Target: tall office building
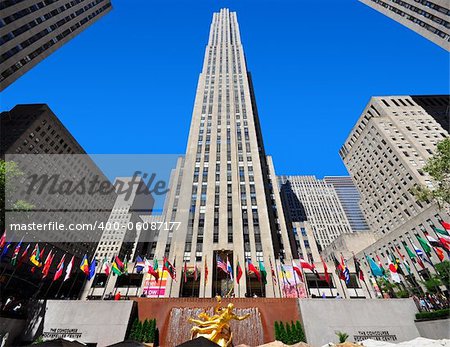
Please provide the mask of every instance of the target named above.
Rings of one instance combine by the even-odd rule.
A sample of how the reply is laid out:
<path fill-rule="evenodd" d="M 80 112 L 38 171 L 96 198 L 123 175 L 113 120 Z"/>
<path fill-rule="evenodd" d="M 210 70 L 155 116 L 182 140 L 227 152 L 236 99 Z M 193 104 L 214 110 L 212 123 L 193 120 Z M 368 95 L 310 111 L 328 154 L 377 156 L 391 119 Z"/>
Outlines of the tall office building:
<path fill-rule="evenodd" d="M 76 0 L 72 1 L 64 0 L 8 0 L 0 2 L 0 10 L 2 14 L 0 20 L 0 44 L 1 48 L 0 79 L 0 91 L 2 91 L 30 69 L 59 48 L 105 14 L 112 9 L 110 0 Z"/>
<path fill-rule="evenodd" d="M 0 159 L 15 163 L 23 174 L 11 179 L 6 180 L 5 206 L 1 206 L 1 213 L 5 213 L 1 221 L 1 228 L 7 229 L 7 239 L 15 245 L 23 237 L 22 252 L 27 244 L 31 244 L 30 255 L 35 243 L 39 243 L 40 249 L 45 251 L 45 257 L 51 249 L 56 258 L 49 272 L 54 273 L 59 258 L 67 252 L 67 257 L 74 255 L 77 265 L 85 254 L 91 259 L 103 231 L 93 225 L 106 222 L 111 212 L 116 196 L 114 191 L 102 193 L 88 191 L 90 182 L 98 182 L 93 186 L 96 191 L 101 183 L 105 189 L 112 186 L 108 179 L 46 104 L 16 105 L 12 110 L 0 113 Z M 41 283 L 39 272 L 30 273 L 30 264 L 26 261 L 17 271 L 7 262 L 3 261 L 0 265 L 2 275 L 0 280 L 1 290 L 7 293 L 13 289 L 16 298 L 29 297 L 36 293 L 36 286 Z M 81 289 L 83 280 L 81 276 L 73 276 L 63 290 L 66 297 L 71 287 L 70 296 L 77 296 Z M 17 225 L 32 223 L 43 225 L 50 222 L 63 224 L 66 229 L 33 229 L 29 227 L 23 228 Z M 39 297 L 45 294 L 53 297 L 57 289 L 55 285 L 49 290 L 51 279 L 50 274 L 43 285 L 43 290 L 39 291 Z M 33 205 L 30 212 L 14 211 L 12 204 L 21 200 Z M 12 257 L 13 249 L 4 255 L 3 260 Z M 75 228 L 77 224 L 85 227 L 78 229 L 71 229 L 70 224 Z M 78 193 L 70 192 L 76 184 Z M 28 281 L 29 285 L 23 286 L 24 281 Z M 2 286 L 8 283 L 7 289 Z M 76 282 L 71 288 L 72 281 Z"/>
<path fill-rule="evenodd" d="M 165 221 L 179 223 L 170 230 L 161 229 L 154 256 L 161 260 L 166 255 L 175 265 L 180 275 L 184 262 L 190 267 L 197 265 L 204 272 L 206 262 L 209 271 L 206 283 L 203 273 L 200 281 L 169 281 L 164 295 L 174 297 L 198 293 L 200 297 L 229 292 L 234 283 L 234 292 L 237 297 L 252 293 L 273 298 L 276 289 L 269 270 L 267 284 L 262 287 L 254 275 L 242 279 L 239 284 L 229 280 L 225 272 L 217 268 L 217 259 L 228 260 L 235 271 L 237 261 L 243 269 L 248 258 L 256 267 L 261 260 L 267 268 L 279 258 L 292 259 L 290 241 L 286 228 L 272 162 L 265 153 L 251 77 L 247 69 L 236 13 L 223 9 L 218 13 L 214 13 L 202 71 L 199 78 L 186 154 L 179 162 L 172 176 L 172 188 L 168 198 L 168 206 Z"/>
<path fill-rule="evenodd" d="M 416 184 L 426 185 L 432 188 L 435 183 L 427 173 L 423 171 L 423 167 L 436 150 L 436 144 L 449 136 L 449 130 L 444 128 L 445 119 L 449 114 L 449 96 L 406 96 L 372 97 L 341 149 L 340 154 L 361 195 L 362 210 L 371 229 L 379 234 L 382 238 L 364 251 L 366 254 L 379 255 L 383 260 L 389 254 L 397 254 L 396 247 L 406 255 L 406 246 L 413 250 L 413 244 L 419 245 L 416 235 L 425 239 L 425 232 L 438 239 L 433 227 L 442 228 L 440 221 L 444 220 L 449 221 L 450 217 L 433 203 L 420 202 L 411 194 L 410 189 Z M 430 256 L 436 263 L 440 261 L 433 252 Z M 359 255 L 364 260 L 364 255 L 362 251 Z"/>
<path fill-rule="evenodd" d="M 448 51 L 450 51 L 450 3 L 446 0 L 435 0 L 431 1 L 427 0 L 359 0 L 363 3 L 405 26 L 438 45 Z"/>
<path fill-rule="evenodd" d="M 325 176 L 324 181 L 329 184 L 333 185 L 339 199 L 349 222 L 353 232 L 361 232 L 368 231 L 369 229 L 364 216 L 361 211 L 359 203 L 360 203 L 360 196 L 359 192 L 353 182 L 350 176 Z"/>
<path fill-rule="evenodd" d="M 286 219 L 291 223 L 307 221 L 313 230 L 313 234 L 320 249 L 324 249 L 340 235 L 353 232 L 343 207 L 337 193 L 332 184 L 328 183 L 324 180 L 317 179 L 315 176 L 278 176 L 284 210 L 286 214 Z"/>

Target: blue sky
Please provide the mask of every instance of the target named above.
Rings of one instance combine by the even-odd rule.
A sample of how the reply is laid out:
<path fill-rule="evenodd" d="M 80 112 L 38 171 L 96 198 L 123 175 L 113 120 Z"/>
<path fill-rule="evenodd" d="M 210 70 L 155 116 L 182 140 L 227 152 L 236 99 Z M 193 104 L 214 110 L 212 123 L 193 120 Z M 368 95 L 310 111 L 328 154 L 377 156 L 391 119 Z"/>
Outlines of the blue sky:
<path fill-rule="evenodd" d="M 271 0 L 207 0 L 185 1 L 113 0 L 113 10 L 14 83 L 1 95 L 1 110 L 7 110 L 19 103 L 47 103 L 88 153 L 104 153 L 181 154 L 185 152 L 197 81 L 209 32 L 212 13 L 225 6 L 237 12 L 249 69 L 252 73 L 266 151 L 273 156 L 277 174 L 292 174 L 339 175 L 347 173 L 337 152 L 372 95 L 449 94 L 449 55 L 444 50 L 413 32 L 355 0 Z"/>

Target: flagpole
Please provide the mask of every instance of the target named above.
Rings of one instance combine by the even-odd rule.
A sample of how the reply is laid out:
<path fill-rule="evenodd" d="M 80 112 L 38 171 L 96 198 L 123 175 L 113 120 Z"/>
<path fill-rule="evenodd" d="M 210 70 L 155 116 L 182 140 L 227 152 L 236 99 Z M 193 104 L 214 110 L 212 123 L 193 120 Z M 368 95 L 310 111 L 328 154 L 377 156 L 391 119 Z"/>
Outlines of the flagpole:
<path fill-rule="evenodd" d="M 401 241 L 401 243 L 405 249 L 407 254 L 410 259 L 413 266 L 416 272 L 420 279 L 421 276 L 423 280 L 424 279 L 420 272 L 419 272 L 417 268 L 414 260 L 408 252 L 405 247 L 407 246 L 406 241 L 404 241 L 406 243 L 403 243 L 403 241 Z"/>
<path fill-rule="evenodd" d="M 216 258 L 215 256 L 216 262 L 216 266 L 214 267 L 215 273 L 215 294 L 217 297 L 218 293 L 217 284 L 218 279 L 217 278 L 218 274 L 217 265 L 217 258 L 218 254 L 216 252 Z"/>
<path fill-rule="evenodd" d="M 207 264 L 207 258 L 205 254 L 204 265 L 204 298 L 206 298 L 206 290 L 207 274 L 207 270 L 206 272 Z"/>
<path fill-rule="evenodd" d="M 62 281 L 55 296 L 55 298 L 58 298 L 60 292 L 64 283 L 64 280 L 62 280 Z"/>
<path fill-rule="evenodd" d="M 157 298 L 161 297 L 160 296 L 160 292 L 162 283 L 162 281 L 164 274 L 164 268 L 165 264 L 164 263 L 164 259 L 163 261 L 163 265 L 161 274 L 161 278 L 158 278 L 159 282 L 158 293 Z M 158 265 L 158 275 L 159 273 L 159 263 Z"/>
<path fill-rule="evenodd" d="M 127 299 L 128 297 L 128 296 L 130 285 L 130 278 L 128 278 L 128 283 L 127 290 L 125 296 Z M 135 261 L 133 266 L 131 274 L 133 274 L 136 266 L 136 261 Z M 128 261 L 127 264 L 128 266 Z"/>
<path fill-rule="evenodd" d="M 238 296 L 240 299 L 240 285 L 237 281 L 238 292 Z M 235 275 L 237 280 L 238 275 L 238 271 L 237 270 Z M 239 265 L 239 260 L 237 262 Z"/>
<path fill-rule="evenodd" d="M 97 270 L 96 268 L 96 272 L 94 274 L 93 280 L 91 288 L 92 290 L 90 295 L 92 298 L 94 291 L 94 282 L 97 276 L 95 276 L 99 273 L 103 266 L 103 262 L 101 267 L 100 265 Z"/>
<path fill-rule="evenodd" d="M 431 265 L 435 272 L 436 273 L 438 273 L 433 262 L 432 262 L 431 258 L 425 250 L 423 250 L 423 251 L 428 259 Z M 438 285 L 435 286 L 435 287 L 438 292 L 440 292 L 441 291 Z M 416 233 L 415 235 L 417 240 L 420 241 L 418 240 L 418 236 Z M 416 249 L 413 244 L 414 251 Z M 412 244 L 412 240 L 410 239 L 411 244 Z M 431 248 L 434 248 L 432 247 L 434 246 L 430 245 Z M 418 255 L 417 255 L 418 257 L 420 256 Z M 409 236 L 408 237 L 409 239 Z"/>
<path fill-rule="evenodd" d="M 171 275 L 170 287 L 169 292 L 169 299 L 171 296 L 171 292 L 174 279 L 173 279 Z M 176 257 L 174 257 L 173 269 L 174 268 L 175 270 L 176 262 Z"/>
<path fill-rule="evenodd" d="M 70 288 L 68 294 L 69 299 L 70 297 L 70 295 L 75 284 L 77 280 L 79 275 L 79 271 L 77 271 L 76 275 L 72 282 L 72 284 Z"/>
<path fill-rule="evenodd" d="M 196 284 L 195 275 L 194 276 L 192 286 L 191 297 L 194 297 L 194 285 Z M 194 274 L 196 271 L 196 262 L 194 262 Z"/>

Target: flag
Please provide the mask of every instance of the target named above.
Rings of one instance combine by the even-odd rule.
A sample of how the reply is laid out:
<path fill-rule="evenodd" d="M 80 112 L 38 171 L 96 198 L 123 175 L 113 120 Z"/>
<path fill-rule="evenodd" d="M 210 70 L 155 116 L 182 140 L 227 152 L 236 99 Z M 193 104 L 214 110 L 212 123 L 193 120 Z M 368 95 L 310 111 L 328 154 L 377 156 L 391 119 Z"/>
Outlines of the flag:
<path fill-rule="evenodd" d="M 0 248 L 1 250 L 4 246 L 6 242 L 6 230 L 5 230 L 1 238 L 0 239 Z"/>
<path fill-rule="evenodd" d="M 429 263 L 431 265 L 433 265 L 429 260 L 424 257 L 424 252 L 413 243 L 412 244 L 414 249 L 417 255 L 417 260 L 419 264 L 422 268 L 425 268 L 423 261 L 425 261 Z"/>
<path fill-rule="evenodd" d="M 35 265 L 35 266 L 40 267 L 42 266 L 42 262 L 40 260 L 41 254 L 38 243 L 36 244 L 30 257 L 30 262 Z"/>
<path fill-rule="evenodd" d="M 95 275 L 96 270 L 97 260 L 94 258 L 91 262 L 89 269 L 88 278 L 88 280 L 91 280 Z"/>
<path fill-rule="evenodd" d="M 384 274 L 383 272 L 373 259 L 373 258 L 369 257 L 371 256 L 366 255 L 367 260 L 369 264 L 370 270 L 371 268 L 372 274 L 376 277 L 380 277 L 384 276 Z"/>
<path fill-rule="evenodd" d="M 270 256 L 269 258 L 269 262 L 270 264 L 272 277 L 274 284 L 277 284 L 277 279 L 276 272 L 275 272 Z"/>
<path fill-rule="evenodd" d="M 416 236 L 417 238 L 424 251 L 428 254 L 431 252 L 431 247 L 426 240 L 421 237 L 417 235 Z"/>
<path fill-rule="evenodd" d="M 395 245 L 394 246 L 396 251 L 399 256 L 402 260 L 405 260 L 405 256 L 400 252 L 399 248 Z"/>
<path fill-rule="evenodd" d="M 345 279 L 345 283 L 348 284 L 349 284 L 350 280 L 350 274 L 349 270 L 347 266 L 347 264 L 342 254 L 341 255 L 341 265 L 343 269 L 343 274 Z"/>
<path fill-rule="evenodd" d="M 328 272 L 328 268 L 326 263 L 322 257 L 322 256 L 320 257 L 323 265 L 324 273 L 324 279 L 329 285 L 330 283 L 330 276 Z"/>
<path fill-rule="evenodd" d="M 332 253 L 334 265 L 335 265 L 335 269 L 338 276 L 341 280 L 345 280 L 344 268 L 343 268 L 341 263 L 339 262 L 334 253 Z"/>
<path fill-rule="evenodd" d="M 238 285 L 241 278 L 243 273 L 243 272 L 238 259 L 236 269 L 236 278 Z"/>
<path fill-rule="evenodd" d="M 65 277 L 63 281 L 64 282 L 70 278 L 71 273 L 74 261 L 74 256 L 72 256 L 72 257 L 66 268 L 66 273 Z"/>
<path fill-rule="evenodd" d="M 112 273 L 118 276 L 121 276 L 122 275 L 122 271 L 119 268 L 115 260 L 112 263 L 111 269 Z"/>
<path fill-rule="evenodd" d="M 17 263 L 18 259 L 18 257 L 20 250 L 23 239 L 22 237 L 22 239 L 16 246 L 13 253 L 11 260 L 11 263 L 14 267 Z"/>
<path fill-rule="evenodd" d="M 285 264 L 283 259 L 281 257 L 280 260 L 280 269 L 282 274 L 283 280 L 283 284 L 285 280 L 290 286 L 290 283 L 287 277 L 287 275 L 286 271 L 284 267 Z"/>
<path fill-rule="evenodd" d="M 187 281 L 187 263 L 185 260 L 184 264 L 184 268 L 183 273 L 184 283 L 188 282 Z"/>
<path fill-rule="evenodd" d="M 248 268 L 248 272 L 253 272 L 258 279 L 260 282 L 261 280 L 261 275 L 257 268 L 253 265 L 250 259 L 247 259 Z"/>
<path fill-rule="evenodd" d="M 446 236 L 449 236 L 448 232 L 446 230 L 435 228 L 437 227 L 433 227 L 434 231 L 439 234 Z"/>
<path fill-rule="evenodd" d="M 221 269 L 226 273 L 228 273 L 227 268 L 227 266 L 225 262 L 223 262 L 223 261 L 219 255 L 217 253 L 216 258 L 217 267 Z"/>
<path fill-rule="evenodd" d="M 405 244 L 404 245 L 404 246 L 406 250 L 408 255 L 411 259 L 413 262 L 415 258 L 417 262 L 424 270 L 425 266 L 421 258 L 416 256 L 418 255 L 414 252 L 412 252 L 410 248 Z"/>
<path fill-rule="evenodd" d="M 397 273 L 397 269 L 395 266 L 388 257 L 388 267 L 390 272 L 391 278 L 395 283 L 399 283 L 401 282 L 399 274 Z"/>
<path fill-rule="evenodd" d="M 106 276 L 108 276 L 110 275 L 110 265 L 108 260 L 105 254 L 105 258 L 103 259 L 102 266 L 102 270 L 100 270 L 106 274 Z"/>
<path fill-rule="evenodd" d="M 384 276 L 386 273 L 381 260 L 379 256 L 377 256 L 379 255 L 375 253 L 378 263 L 379 267 L 381 270 Z"/>
<path fill-rule="evenodd" d="M 444 222 L 446 221 L 441 220 L 440 222 L 442 226 L 443 226 L 446 231 L 450 233 L 450 223 Z"/>
<path fill-rule="evenodd" d="M 26 248 L 22 254 L 19 259 L 18 266 L 20 266 L 20 265 L 26 258 L 28 254 L 28 249 L 29 251 L 30 244 L 28 244 Z"/>
<path fill-rule="evenodd" d="M 412 274 L 410 266 L 408 262 L 408 260 L 407 262 L 405 259 L 403 263 L 409 275 L 410 275 Z"/>
<path fill-rule="evenodd" d="M 116 254 L 115 259 L 116 265 L 117 265 L 119 269 L 123 269 L 124 268 L 124 264 Z"/>
<path fill-rule="evenodd" d="M 63 272 L 65 256 L 65 254 L 64 254 L 61 259 L 57 267 L 57 269 L 54 275 L 53 281 L 54 281 L 58 280 L 61 276 Z"/>
<path fill-rule="evenodd" d="M 205 270 L 204 273 L 205 284 L 207 283 L 208 275 L 209 271 L 208 270 L 207 259 L 205 254 L 205 258 L 204 269 Z"/>
<path fill-rule="evenodd" d="M 122 272 L 124 275 L 128 275 L 128 258 L 126 255 L 124 260 Z"/>
<path fill-rule="evenodd" d="M 228 256 L 227 257 L 227 262 L 226 260 L 227 266 L 227 272 L 229 273 L 231 281 L 232 279 L 233 281 L 233 270 L 230 262 Z"/>
<path fill-rule="evenodd" d="M 45 278 L 48 274 L 50 267 L 53 261 L 54 255 L 52 252 L 52 250 L 51 249 L 47 256 L 42 270 L 43 278 Z"/>
<path fill-rule="evenodd" d="M 357 260 L 354 254 L 353 257 L 355 269 L 355 271 L 357 275 L 360 280 L 365 282 L 364 273 L 361 268 L 360 263 L 358 259 Z"/>
<path fill-rule="evenodd" d="M 194 281 L 197 281 L 198 279 L 198 269 L 197 264 L 195 264 L 194 269 Z"/>
<path fill-rule="evenodd" d="M 442 250 L 436 247 L 433 247 L 433 248 L 436 253 L 438 257 L 441 262 L 444 261 L 445 258 L 444 253 Z"/>
<path fill-rule="evenodd" d="M 10 246 L 11 244 L 11 242 L 6 242 L 6 243 L 2 250 L 0 254 L 0 262 L 3 257 L 3 256 L 7 254 Z"/>
<path fill-rule="evenodd" d="M 136 271 L 137 273 L 141 273 L 143 270 L 145 266 L 145 262 L 143 260 L 140 256 L 137 256 L 135 261 L 135 265 Z"/>
<path fill-rule="evenodd" d="M 81 271 L 83 271 L 87 276 L 89 273 L 89 266 L 88 262 L 87 255 L 85 254 L 81 261 L 80 266 Z"/>
<path fill-rule="evenodd" d="M 299 258 L 299 260 L 300 264 L 303 269 L 308 269 L 312 271 L 313 272 L 314 272 L 315 266 L 314 265 L 309 263 L 305 260 L 301 258 Z"/>
<path fill-rule="evenodd" d="M 262 279 L 263 284 L 267 284 L 267 272 L 262 261 L 260 259 L 259 264 L 259 268 Z"/>
<path fill-rule="evenodd" d="M 176 269 L 169 261 L 165 256 L 164 258 L 163 271 L 165 270 L 168 272 L 172 279 L 176 281 Z"/>
<path fill-rule="evenodd" d="M 155 278 L 156 282 L 158 282 L 159 278 L 159 268 L 158 270 L 159 265 L 157 260 L 155 257 L 153 261 L 153 266 L 150 265 L 148 260 L 147 262 L 146 260 L 147 264 L 147 272 Z"/>
<path fill-rule="evenodd" d="M 292 265 L 293 269 L 299 278 L 300 281 L 304 282 L 304 280 L 302 274 L 301 268 L 293 261 L 295 260 L 292 260 Z"/>

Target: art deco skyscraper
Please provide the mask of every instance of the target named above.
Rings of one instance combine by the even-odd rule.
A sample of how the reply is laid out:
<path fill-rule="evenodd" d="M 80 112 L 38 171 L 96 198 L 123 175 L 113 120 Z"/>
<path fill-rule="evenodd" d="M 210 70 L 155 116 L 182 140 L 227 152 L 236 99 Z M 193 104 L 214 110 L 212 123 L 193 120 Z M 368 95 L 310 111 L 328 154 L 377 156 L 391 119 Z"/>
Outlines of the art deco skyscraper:
<path fill-rule="evenodd" d="M 1 51 L 0 74 L 0 92 L 38 63 L 44 59 L 112 9 L 110 0 L 76 0 L 72 1 L 60 0 L 9 0 L 0 2 L 1 17 L 0 22 L 0 43 Z"/>
<path fill-rule="evenodd" d="M 165 221 L 180 222 L 179 226 L 170 230 L 161 229 L 155 255 L 159 260 L 165 255 L 175 261 L 179 276 L 184 262 L 191 268 L 195 264 L 204 272 L 204 263 L 208 265 L 209 273 L 206 283 L 203 273 L 199 282 L 169 281 L 165 296 L 191 296 L 192 291 L 201 297 L 230 292 L 234 282 L 234 292 L 237 297 L 250 293 L 272 297 L 278 293 L 271 276 L 270 264 L 280 257 L 291 259 L 290 241 L 286 229 L 272 161 L 265 153 L 250 73 L 247 69 L 236 13 L 223 9 L 218 13 L 214 13 L 202 71 L 199 78 L 185 159 L 181 159 L 173 175 Z M 234 272 L 238 261 L 244 270 L 245 259 L 250 259 L 258 267 L 258 260 L 263 262 L 268 272 L 267 285 L 263 287 L 256 278 L 248 279 L 242 278 L 238 286 L 235 281 L 227 280 L 227 275 L 216 267 L 217 255 L 224 261 L 229 260 Z"/>
<path fill-rule="evenodd" d="M 405 26 L 438 45 L 448 51 L 450 51 L 450 3 L 446 0 L 434 0 L 432 1 L 424 0 L 358 0 L 363 3 Z"/>

